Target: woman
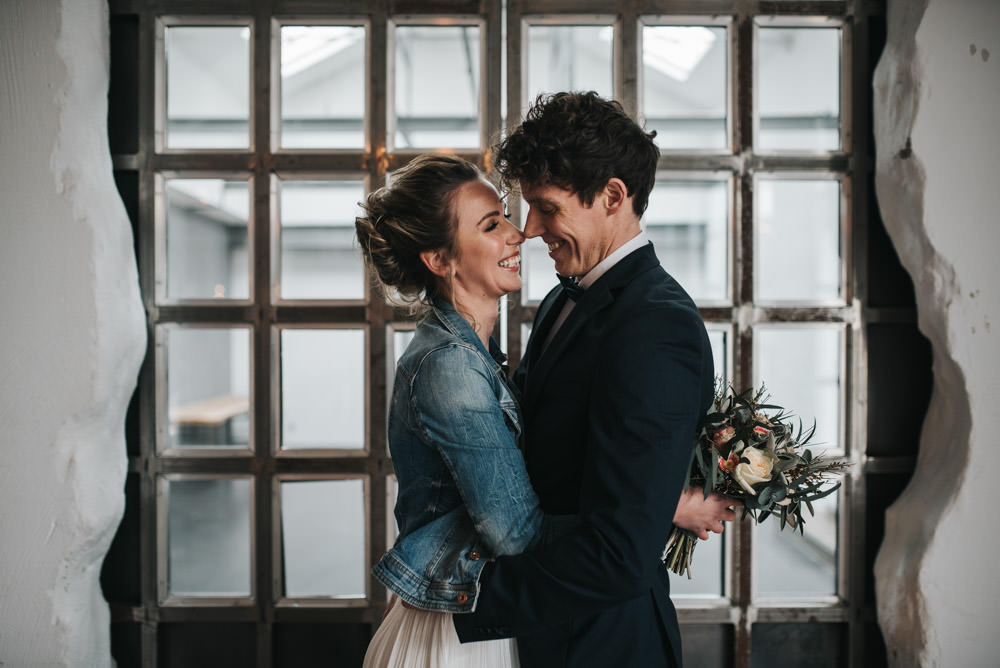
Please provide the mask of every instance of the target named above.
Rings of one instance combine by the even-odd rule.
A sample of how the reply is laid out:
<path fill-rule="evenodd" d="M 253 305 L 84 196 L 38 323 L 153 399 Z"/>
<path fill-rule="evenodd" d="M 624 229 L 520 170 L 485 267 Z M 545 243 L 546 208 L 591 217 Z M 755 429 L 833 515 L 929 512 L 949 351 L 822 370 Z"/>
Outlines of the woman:
<path fill-rule="evenodd" d="M 363 206 L 367 214 L 356 219 L 357 234 L 366 263 L 389 296 L 423 311 L 424 317 L 398 364 L 389 415 L 388 440 L 399 487 L 395 512 L 400 535 L 372 571 L 404 604 L 392 606 L 369 647 L 365 667 L 410 666 L 501 668 L 518 665 L 515 640 L 502 640 L 460 645 L 450 615 L 474 610 L 480 572 L 491 557 L 525 551 L 574 520 L 543 517 L 518 447 L 521 420 L 515 393 L 502 366 L 505 358 L 490 335 L 497 318 L 499 297 L 520 287 L 519 264 L 523 234 L 506 219 L 499 195 L 473 164 L 456 157 L 432 155 L 418 157 L 393 175 L 392 184 L 371 194 Z"/>

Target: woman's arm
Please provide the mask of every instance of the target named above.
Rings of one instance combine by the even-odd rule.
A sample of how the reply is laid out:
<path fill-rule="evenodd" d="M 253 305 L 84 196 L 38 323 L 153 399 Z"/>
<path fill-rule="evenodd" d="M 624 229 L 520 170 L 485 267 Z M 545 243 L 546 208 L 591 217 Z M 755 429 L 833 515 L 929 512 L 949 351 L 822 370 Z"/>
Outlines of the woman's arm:
<path fill-rule="evenodd" d="M 494 373 L 476 351 L 463 346 L 448 346 L 432 351 L 421 361 L 412 381 L 410 414 L 423 441 L 438 450 L 447 465 L 477 531 L 494 555 L 518 554 L 537 544 L 543 534 L 550 536 L 563 532 L 568 524 L 564 521 L 545 522 L 536 493 L 531 486 L 522 455 L 507 424 L 517 416 L 505 413 L 493 389 L 500 379 L 490 377 Z"/>

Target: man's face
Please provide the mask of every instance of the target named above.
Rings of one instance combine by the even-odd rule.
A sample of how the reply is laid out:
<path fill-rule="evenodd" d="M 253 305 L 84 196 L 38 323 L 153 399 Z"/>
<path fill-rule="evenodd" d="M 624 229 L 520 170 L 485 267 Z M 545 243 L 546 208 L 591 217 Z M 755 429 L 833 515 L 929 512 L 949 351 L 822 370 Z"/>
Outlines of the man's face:
<path fill-rule="evenodd" d="M 614 229 L 613 220 L 607 216 L 603 205 L 604 193 L 598 193 L 591 206 L 585 206 L 574 192 L 553 185 L 535 186 L 521 182 L 521 194 L 529 206 L 524 232 L 527 238 L 540 237 L 548 246 L 549 256 L 554 260 L 556 272 L 564 276 L 582 276 L 610 254 Z"/>

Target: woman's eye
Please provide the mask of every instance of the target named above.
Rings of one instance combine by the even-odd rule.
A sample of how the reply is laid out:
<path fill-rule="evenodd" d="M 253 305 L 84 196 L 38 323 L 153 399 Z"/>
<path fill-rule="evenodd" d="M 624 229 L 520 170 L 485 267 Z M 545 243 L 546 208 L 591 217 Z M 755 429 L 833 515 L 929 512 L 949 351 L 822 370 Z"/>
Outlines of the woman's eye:
<path fill-rule="evenodd" d="M 488 232 L 492 231 L 498 227 L 499 223 L 497 220 L 491 220 L 485 229 Z"/>

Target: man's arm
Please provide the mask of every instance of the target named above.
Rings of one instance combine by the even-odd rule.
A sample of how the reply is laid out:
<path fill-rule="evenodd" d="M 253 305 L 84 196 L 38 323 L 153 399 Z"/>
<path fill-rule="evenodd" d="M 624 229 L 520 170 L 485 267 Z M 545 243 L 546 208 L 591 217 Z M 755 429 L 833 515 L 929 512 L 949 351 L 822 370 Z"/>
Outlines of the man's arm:
<path fill-rule="evenodd" d="M 704 342 L 703 325 L 694 311 L 665 307 L 625 323 L 594 364 L 593 390 L 587 407 L 588 429 L 580 502 L 581 526 L 561 539 L 528 553 L 500 558 L 485 570 L 475 614 L 454 616 L 456 629 L 464 642 L 519 634 L 573 617 L 592 614 L 647 592 L 655 577 L 679 497 L 706 386 L 704 356 L 711 354 Z"/>

